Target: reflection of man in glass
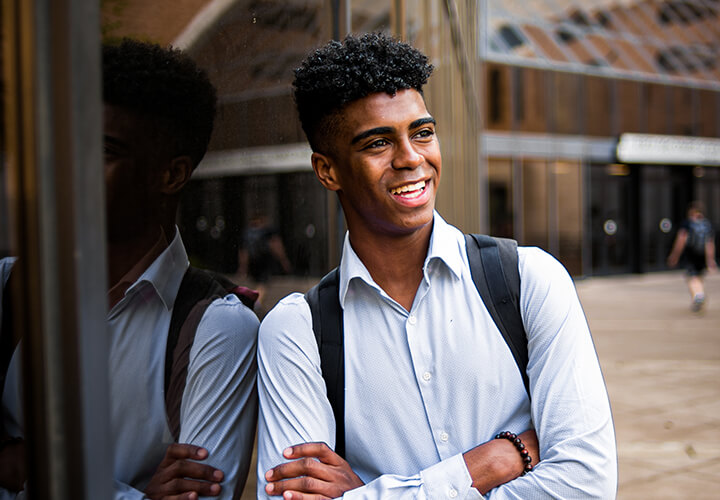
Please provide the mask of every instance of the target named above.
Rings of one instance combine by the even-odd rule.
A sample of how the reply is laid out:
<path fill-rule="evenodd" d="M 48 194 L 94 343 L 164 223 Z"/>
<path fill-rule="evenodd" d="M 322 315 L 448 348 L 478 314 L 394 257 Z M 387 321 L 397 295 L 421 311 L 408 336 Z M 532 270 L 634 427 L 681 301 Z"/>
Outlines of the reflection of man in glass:
<path fill-rule="evenodd" d="M 555 259 L 537 248 L 519 248 L 520 308 L 528 339 L 530 398 L 511 354 L 472 282 L 463 234 L 443 220 L 434 209 L 442 163 L 435 122 L 425 106 L 422 89 L 432 70 L 425 56 L 409 45 L 375 34 L 330 43 L 309 56 L 296 71 L 295 96 L 302 124 L 313 150 L 312 165 L 322 185 L 340 197 L 348 229 L 339 270 L 338 296 L 344 327 L 344 457 L 334 452 L 336 423 L 327 395 L 310 309 L 302 294 L 286 296 L 265 318 L 260 329 L 258 346 L 260 414 L 258 433 L 258 498 L 283 495 L 285 499 L 338 497 L 370 499 L 513 498 L 612 498 L 615 493 L 617 468 L 613 427 L 607 395 L 587 324 L 569 275 Z M 506 430 L 520 435 L 537 467 L 531 469 L 511 441 L 492 438 Z"/>
<path fill-rule="evenodd" d="M 685 258 L 688 289 L 691 296 L 691 308 L 695 313 L 702 309 L 706 300 L 703 277 L 706 271 L 714 272 L 718 269 L 715 259 L 715 234 L 711 223 L 704 215 L 704 205 L 696 200 L 689 205 L 686 218 L 680 225 L 670 254 L 667 260 L 670 267 L 676 267 L 681 257 Z"/>
<path fill-rule="evenodd" d="M 258 319 L 233 295 L 215 300 L 204 313 L 190 351 L 185 388 L 181 400 L 179 441 L 175 443 L 168 426 L 164 392 L 166 347 L 170 320 L 179 287 L 188 266 L 188 258 L 174 221 L 179 194 L 205 153 L 213 126 L 216 99 L 215 91 L 204 72 L 179 51 L 131 41 L 103 48 L 104 140 L 109 277 L 108 316 L 111 421 L 116 499 L 195 498 L 199 495 L 232 498 L 234 488 L 244 486 L 252 450 L 256 414 L 255 377 L 255 348 Z M 18 398 L 17 361 L 13 361 L 3 403 L 10 412 L 6 428 L 16 436 L 21 432 Z"/>

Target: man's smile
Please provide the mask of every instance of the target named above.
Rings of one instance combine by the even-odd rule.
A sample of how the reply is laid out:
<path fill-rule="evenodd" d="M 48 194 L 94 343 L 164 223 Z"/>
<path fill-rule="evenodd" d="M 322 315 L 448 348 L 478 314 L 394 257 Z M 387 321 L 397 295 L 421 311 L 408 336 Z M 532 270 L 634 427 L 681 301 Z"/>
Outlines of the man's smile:
<path fill-rule="evenodd" d="M 411 184 L 407 184 L 399 187 L 390 189 L 390 192 L 392 195 L 399 196 L 410 199 L 415 198 L 421 195 L 425 189 L 426 185 L 426 181 L 423 180 L 416 183 Z"/>

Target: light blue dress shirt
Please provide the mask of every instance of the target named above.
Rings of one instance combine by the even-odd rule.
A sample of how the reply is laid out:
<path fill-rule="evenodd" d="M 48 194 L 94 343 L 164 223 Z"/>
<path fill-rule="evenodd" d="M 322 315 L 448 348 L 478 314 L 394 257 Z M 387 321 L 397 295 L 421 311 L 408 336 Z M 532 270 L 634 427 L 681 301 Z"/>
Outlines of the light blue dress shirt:
<path fill-rule="evenodd" d="M 433 232 L 423 270 L 424 275 L 409 313 L 376 284 L 346 239 L 341 264 L 339 294 L 344 313 L 345 335 L 346 459 L 366 485 L 343 495 L 349 499 L 403 499 L 484 498 L 474 487 L 462 454 L 506 429 L 518 433 L 535 427 L 541 448 L 541 462 L 532 473 L 487 492 L 486 499 L 594 498 L 606 500 L 615 497 L 617 477 L 616 447 L 608 397 L 589 330 L 572 282 L 562 264 L 538 248 L 520 248 L 521 312 L 528 335 L 529 361 L 528 368 L 532 398 L 529 402 L 517 365 L 472 282 L 462 233 L 435 214 Z M 334 448 L 335 426 L 322 375 L 309 307 L 301 293 L 284 298 L 265 318 L 260 328 L 258 346 L 258 373 L 260 408 L 258 435 L 258 498 L 266 498 L 264 472 L 283 462 L 282 451 L 288 446 L 304 442 L 322 441 Z"/>
<path fill-rule="evenodd" d="M 114 459 L 115 500 L 143 499 L 142 492 L 163 458 L 167 448 L 173 441 L 167 422 L 164 399 L 164 365 L 168 330 L 175 298 L 189 262 L 178 231 L 173 241 L 130 288 L 108 314 L 111 425 Z M 198 327 L 190 354 L 187 379 L 181 405 L 181 429 L 179 442 L 200 445 L 209 451 L 209 458 L 203 462 L 222 470 L 224 474 L 221 499 L 230 500 L 236 483 L 245 484 L 251 459 L 257 411 L 256 364 L 257 317 L 232 294 L 213 302 L 206 311 Z M 2 405 L 10 410 L 5 425 L 12 434 L 21 434 L 19 349 L 11 363 Z M 0 499 L 15 497 L 3 496 L 0 488 Z"/>

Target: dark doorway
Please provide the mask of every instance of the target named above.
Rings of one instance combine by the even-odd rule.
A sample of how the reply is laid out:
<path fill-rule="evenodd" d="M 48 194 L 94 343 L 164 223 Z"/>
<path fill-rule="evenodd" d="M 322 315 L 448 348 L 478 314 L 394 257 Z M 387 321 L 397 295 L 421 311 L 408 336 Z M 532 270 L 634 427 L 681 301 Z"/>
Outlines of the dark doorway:
<path fill-rule="evenodd" d="M 599 275 L 633 272 L 635 265 L 634 253 L 635 231 L 633 216 L 635 201 L 633 194 L 636 175 L 628 165 L 591 165 L 590 170 L 591 194 L 590 199 L 592 274 Z"/>

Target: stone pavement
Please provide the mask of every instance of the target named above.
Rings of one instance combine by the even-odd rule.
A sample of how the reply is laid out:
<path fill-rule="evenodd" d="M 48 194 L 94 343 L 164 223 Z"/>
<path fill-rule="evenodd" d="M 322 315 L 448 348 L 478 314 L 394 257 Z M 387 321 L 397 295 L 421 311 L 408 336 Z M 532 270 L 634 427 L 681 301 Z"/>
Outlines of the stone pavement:
<path fill-rule="evenodd" d="M 577 288 L 589 321 L 609 392 L 617 434 L 619 462 L 619 499 L 720 499 L 720 275 L 710 276 L 706 281 L 709 299 L 705 310 L 700 313 L 691 313 L 689 296 L 681 272 L 609 277 L 595 277 L 577 282 Z"/>
<path fill-rule="evenodd" d="M 690 301 L 681 271 L 648 274 L 589 278 L 576 283 L 592 332 L 609 392 L 617 434 L 619 462 L 619 489 L 617 498 L 621 500 L 720 499 L 720 273 L 707 278 L 708 298 L 706 310 L 693 314 L 689 308 Z M 283 278 L 269 287 L 265 304 L 272 304 L 289 290 L 304 290 L 308 283 Z M 255 474 L 251 473 L 243 500 L 254 498 Z"/>

